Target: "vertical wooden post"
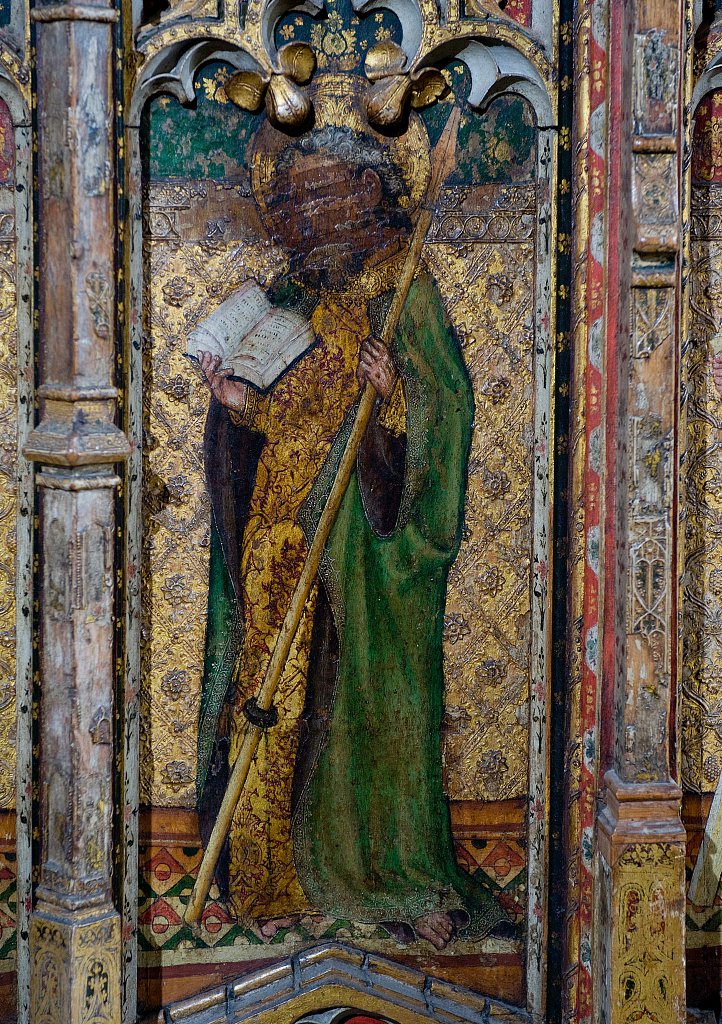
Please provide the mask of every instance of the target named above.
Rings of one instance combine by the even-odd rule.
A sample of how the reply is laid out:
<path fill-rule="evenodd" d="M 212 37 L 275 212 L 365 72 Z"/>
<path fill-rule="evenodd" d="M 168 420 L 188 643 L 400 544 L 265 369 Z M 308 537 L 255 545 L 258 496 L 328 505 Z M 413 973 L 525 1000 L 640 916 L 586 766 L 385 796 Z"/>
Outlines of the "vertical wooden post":
<path fill-rule="evenodd" d="M 127 457 L 127 440 L 114 424 L 117 391 L 113 385 L 116 318 L 115 126 L 113 84 L 114 25 L 118 14 L 111 0 L 81 4 L 37 3 L 33 10 L 37 55 L 38 291 L 41 420 L 26 442 L 25 455 L 36 463 L 39 496 L 40 733 L 39 756 L 41 835 L 40 879 L 31 920 L 31 1020 L 63 1024 L 120 1019 L 120 920 L 111 895 L 113 776 L 114 597 L 115 463 Z"/>
<path fill-rule="evenodd" d="M 610 230 L 607 255 L 608 304 L 606 433 L 607 467 L 605 542 L 603 735 L 604 803 L 598 819 L 597 890 L 595 909 L 597 1019 L 615 1024 L 650 1018 L 672 1023 L 685 1021 L 684 934 L 685 888 L 685 833 L 681 821 L 681 791 L 677 782 L 675 727 L 677 651 L 677 519 L 681 216 L 679 203 L 682 141 L 681 94 L 683 23 L 679 0 L 643 0 L 634 4 L 612 5 L 609 141 L 611 166 L 620 169 L 617 182 L 610 182 Z"/>

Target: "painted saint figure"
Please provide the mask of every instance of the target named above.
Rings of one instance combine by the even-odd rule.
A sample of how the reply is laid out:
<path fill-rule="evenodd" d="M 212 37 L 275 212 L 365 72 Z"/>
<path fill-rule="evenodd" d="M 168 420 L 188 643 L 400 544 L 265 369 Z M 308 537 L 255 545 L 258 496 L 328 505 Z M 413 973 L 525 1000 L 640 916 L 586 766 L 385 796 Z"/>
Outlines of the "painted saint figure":
<path fill-rule="evenodd" d="M 379 339 L 411 227 L 410 210 L 423 168 L 404 164 L 402 147 L 362 125 L 346 82 L 326 82 L 329 114 L 318 100 L 316 130 L 294 141 L 267 127 L 256 150 L 271 167 L 265 187 L 254 188 L 268 232 L 290 257 L 289 274 L 270 292 L 273 304 L 295 309 L 311 319 L 317 342 L 264 393 L 234 379 L 207 352 L 198 354 L 212 394 L 205 437 L 206 477 L 213 512 L 206 658 L 199 738 L 199 804 L 204 841 L 210 832 L 244 730 L 243 704 L 258 692 L 351 425 L 360 387 L 370 381 L 377 393 L 376 405 L 277 693 L 278 724 L 265 732 L 238 806 L 217 878 L 238 918 L 254 925 L 265 940 L 303 914 L 319 912 L 339 919 L 379 924 L 402 942 L 421 936 L 441 950 L 460 929 L 483 935 L 505 919 L 493 898 L 457 867 L 443 783 L 440 743 L 443 708 L 442 632 L 447 576 L 459 547 L 473 412 L 471 384 L 434 280 L 421 268 L 411 288 L 390 350 Z"/>

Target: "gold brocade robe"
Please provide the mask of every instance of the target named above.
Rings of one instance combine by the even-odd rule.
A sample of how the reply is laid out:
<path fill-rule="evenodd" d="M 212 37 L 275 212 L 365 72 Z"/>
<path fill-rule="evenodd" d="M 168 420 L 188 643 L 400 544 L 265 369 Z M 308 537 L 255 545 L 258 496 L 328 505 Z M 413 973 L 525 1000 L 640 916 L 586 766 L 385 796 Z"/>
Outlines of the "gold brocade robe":
<path fill-rule="evenodd" d="M 263 396 L 251 391 L 242 422 L 264 436 L 242 547 L 241 570 L 245 636 L 236 671 L 235 712 L 231 730 L 230 761 L 235 761 L 244 731 L 243 703 L 258 693 L 281 625 L 307 554 L 307 543 L 297 520 L 298 512 L 322 466 L 346 414 L 360 391 L 356 375 L 360 346 L 371 330 L 364 296 L 357 291 L 323 295 L 311 318 L 318 342 Z M 315 586 L 310 596 L 274 701 L 279 715 L 278 725 L 264 734 L 234 816 L 230 836 L 230 897 L 233 910 L 241 920 L 273 918 L 310 911 L 310 907 L 295 872 L 291 831 L 291 791 L 306 689 L 312 625 L 317 593 Z M 404 429 L 403 389 L 399 383 L 381 415 L 383 423 L 397 433 Z"/>

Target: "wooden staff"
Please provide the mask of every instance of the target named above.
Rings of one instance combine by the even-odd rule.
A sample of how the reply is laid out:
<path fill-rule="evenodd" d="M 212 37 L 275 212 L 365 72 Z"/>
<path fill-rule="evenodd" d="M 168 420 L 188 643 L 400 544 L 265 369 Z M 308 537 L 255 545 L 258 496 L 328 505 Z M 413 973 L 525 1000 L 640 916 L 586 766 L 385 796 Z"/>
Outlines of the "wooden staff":
<path fill-rule="evenodd" d="M 321 515 L 302 571 L 282 625 L 258 695 L 253 705 L 241 746 L 184 915 L 185 922 L 193 926 L 199 919 L 213 879 L 214 871 L 264 729 L 272 719 L 263 719 L 273 713 L 273 700 L 279 684 L 319 566 L 323 551 L 353 472 L 359 448 L 375 404 L 376 389 L 367 381 L 332 487 Z M 444 180 L 453 171 L 460 111 L 455 107 L 433 152 L 431 177 L 426 205 L 421 209 L 411 239 L 396 291 L 384 324 L 382 339 L 387 345 L 391 342 L 418 266 L 425 237 L 433 216 L 435 204 Z"/>

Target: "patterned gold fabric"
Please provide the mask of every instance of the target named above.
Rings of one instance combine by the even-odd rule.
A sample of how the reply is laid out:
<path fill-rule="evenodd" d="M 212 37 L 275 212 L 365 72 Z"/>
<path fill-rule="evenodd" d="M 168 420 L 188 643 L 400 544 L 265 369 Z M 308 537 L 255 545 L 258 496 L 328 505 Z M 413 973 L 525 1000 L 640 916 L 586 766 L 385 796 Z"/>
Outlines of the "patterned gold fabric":
<path fill-rule="evenodd" d="M 347 411 L 359 392 L 356 374 L 360 344 L 370 331 L 366 306 L 357 293 L 324 296 L 311 318 L 319 341 L 278 383 L 269 395 L 256 399 L 251 426 L 265 435 L 266 440 L 259 463 L 243 545 L 242 562 L 245 638 L 237 673 L 236 713 L 231 735 L 231 761 L 236 757 L 243 732 L 242 702 L 258 692 L 286 610 L 306 556 L 307 544 L 295 517 L 319 471 Z M 311 595 L 276 697 L 280 723 L 264 736 L 245 790 L 235 814 L 231 834 L 231 888 L 233 909 L 239 917 L 270 918 L 310 909 L 294 871 L 291 838 L 291 787 L 298 742 L 299 722 L 304 703 L 311 632 L 316 593 Z M 403 391 L 398 386 L 393 416 L 398 428 Z"/>

